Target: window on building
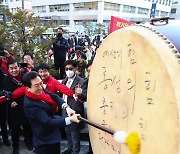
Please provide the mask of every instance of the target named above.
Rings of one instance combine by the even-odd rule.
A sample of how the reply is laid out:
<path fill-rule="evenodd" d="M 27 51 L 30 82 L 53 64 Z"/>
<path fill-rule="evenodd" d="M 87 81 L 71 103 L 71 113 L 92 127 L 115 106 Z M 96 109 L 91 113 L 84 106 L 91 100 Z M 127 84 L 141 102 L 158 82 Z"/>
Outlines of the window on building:
<path fill-rule="evenodd" d="M 178 0 L 172 0 L 172 4 L 177 4 L 178 2 Z"/>
<path fill-rule="evenodd" d="M 113 3 L 105 2 L 104 5 L 104 10 L 118 11 L 119 11 L 119 6 L 121 5 Z"/>
<path fill-rule="evenodd" d="M 133 6 L 123 5 L 123 10 L 121 11 L 125 12 L 130 13 L 135 13 L 136 7 Z"/>
<path fill-rule="evenodd" d="M 0 21 L 3 21 L 3 15 L 0 14 Z"/>
<path fill-rule="evenodd" d="M 53 5 L 49 6 L 50 12 L 58 12 L 65 11 L 69 11 L 69 4 L 61 4 L 57 5 Z"/>
<path fill-rule="evenodd" d="M 169 0 L 169 2 L 168 6 L 172 5 L 171 4 L 171 0 Z"/>
<path fill-rule="evenodd" d="M 161 11 L 161 12 L 160 16 L 163 17 L 167 17 L 168 16 L 168 12 Z"/>
<path fill-rule="evenodd" d="M 165 5 L 168 5 L 169 0 L 166 0 L 165 3 Z"/>
<path fill-rule="evenodd" d="M 35 6 L 37 7 L 32 7 L 33 12 L 36 13 L 45 13 L 46 11 L 46 6 Z"/>
<path fill-rule="evenodd" d="M 148 9 L 142 8 L 138 8 L 138 14 L 142 14 L 147 15 L 148 13 Z"/>
<path fill-rule="evenodd" d="M 74 3 L 74 9 L 77 10 L 98 10 L 98 2 L 85 2 L 81 3 Z"/>
<path fill-rule="evenodd" d="M 155 15 L 157 18 L 159 16 L 159 12 L 160 11 L 156 10 Z"/>
<path fill-rule="evenodd" d="M 171 11 L 172 14 L 176 14 L 177 9 L 176 8 L 172 8 Z"/>

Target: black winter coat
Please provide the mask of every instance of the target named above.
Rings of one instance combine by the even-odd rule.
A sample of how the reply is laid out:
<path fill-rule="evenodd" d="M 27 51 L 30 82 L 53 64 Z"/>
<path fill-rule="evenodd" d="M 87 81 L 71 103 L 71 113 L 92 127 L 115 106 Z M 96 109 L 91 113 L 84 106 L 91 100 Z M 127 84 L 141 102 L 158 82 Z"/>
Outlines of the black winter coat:
<path fill-rule="evenodd" d="M 62 37 L 61 39 L 57 40 L 53 43 L 53 47 L 52 50 L 54 53 L 54 59 L 56 60 L 61 59 L 65 59 L 66 58 L 66 54 L 68 50 L 70 47 L 69 43 L 68 42 L 65 38 Z"/>
<path fill-rule="evenodd" d="M 25 124 L 28 124 L 28 121 L 25 116 L 23 107 L 24 103 L 24 96 L 17 99 L 13 100 L 9 100 L 9 101 L 3 103 L 8 103 L 8 118 L 10 126 Z M 0 85 L 0 90 L 4 90 L 12 92 L 17 89 L 20 85 L 19 85 L 15 82 L 7 75 L 8 76 L 5 76 L 3 80 L 2 80 L 0 84 L 1 86 Z M 11 104 L 14 100 L 18 105 L 12 109 Z"/>

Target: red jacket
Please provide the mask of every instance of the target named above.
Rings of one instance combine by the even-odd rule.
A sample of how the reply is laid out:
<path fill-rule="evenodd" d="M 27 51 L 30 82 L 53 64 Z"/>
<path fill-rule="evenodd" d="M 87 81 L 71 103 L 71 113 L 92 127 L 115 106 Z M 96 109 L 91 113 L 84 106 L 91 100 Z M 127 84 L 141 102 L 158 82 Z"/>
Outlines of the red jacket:
<path fill-rule="evenodd" d="M 42 82 L 45 84 L 47 84 L 46 89 L 47 90 L 53 93 L 57 93 L 58 91 L 62 93 L 63 94 L 67 95 L 69 97 L 73 97 L 74 91 L 69 88 L 65 85 L 60 83 L 59 81 L 55 79 L 51 76 L 50 76 L 45 80 Z"/>
<path fill-rule="evenodd" d="M 42 82 L 45 84 L 47 84 L 46 89 L 47 90 L 53 93 L 57 93 L 58 91 L 62 93 L 63 94 L 67 95 L 69 97 L 73 97 L 74 91 L 70 89 L 65 85 L 60 83 L 59 81 L 55 79 L 51 76 L 50 76 L 44 81 Z M 25 93 L 25 88 L 26 87 L 22 86 L 18 88 L 13 92 L 12 99 L 15 99 L 20 97 L 24 95 Z"/>
<path fill-rule="evenodd" d="M 8 60 L 2 59 L 1 69 L 6 73 L 8 73 L 7 62 L 8 61 L 12 59 L 13 59 L 15 58 L 11 55 L 6 59 Z"/>

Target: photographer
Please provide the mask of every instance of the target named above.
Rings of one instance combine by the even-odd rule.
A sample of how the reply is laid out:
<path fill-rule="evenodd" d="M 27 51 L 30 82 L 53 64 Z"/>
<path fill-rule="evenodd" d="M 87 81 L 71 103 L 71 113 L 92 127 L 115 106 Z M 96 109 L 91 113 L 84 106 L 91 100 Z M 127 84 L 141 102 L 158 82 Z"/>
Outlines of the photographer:
<path fill-rule="evenodd" d="M 70 46 L 68 42 L 63 36 L 63 30 L 62 28 L 58 28 L 56 32 L 56 37 L 57 35 L 55 42 L 53 44 L 52 50 L 54 54 L 54 60 L 55 68 L 58 70 L 60 70 L 60 79 L 63 79 L 65 76 L 64 68 L 64 64 L 66 60 L 66 55 Z"/>

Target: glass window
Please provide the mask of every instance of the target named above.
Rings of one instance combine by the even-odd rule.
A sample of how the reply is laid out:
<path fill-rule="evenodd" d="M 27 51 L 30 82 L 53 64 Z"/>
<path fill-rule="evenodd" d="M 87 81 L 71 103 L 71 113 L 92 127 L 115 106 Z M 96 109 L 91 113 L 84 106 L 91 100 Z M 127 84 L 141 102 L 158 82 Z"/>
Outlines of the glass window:
<path fill-rule="evenodd" d="M 172 0 L 172 4 L 177 4 L 178 2 L 178 0 Z"/>
<path fill-rule="evenodd" d="M 175 14 L 177 9 L 176 8 L 172 8 L 171 11 L 172 14 Z"/>
<path fill-rule="evenodd" d="M 118 4 L 105 2 L 104 5 L 104 10 L 110 10 L 115 11 L 119 11 L 119 6 L 121 5 Z"/>
<path fill-rule="evenodd" d="M 138 14 L 144 14 L 144 15 L 148 14 L 148 9 L 142 8 L 138 8 Z"/>
<path fill-rule="evenodd" d="M 135 11 L 136 7 L 133 6 L 123 5 L 123 10 L 121 11 L 125 12 L 130 13 L 135 13 Z"/>
<path fill-rule="evenodd" d="M 65 11 L 69 11 L 69 4 L 62 4 L 58 5 L 53 5 L 49 6 L 50 12 L 58 12 Z"/>
<path fill-rule="evenodd" d="M 35 6 L 37 7 L 32 7 L 33 12 L 36 13 L 45 13 L 46 11 L 46 6 Z"/>
<path fill-rule="evenodd" d="M 164 5 L 168 5 L 168 0 L 166 0 L 166 4 Z"/>
<path fill-rule="evenodd" d="M 85 3 L 81 2 L 83 3 L 74 3 L 74 9 L 77 10 L 98 10 L 98 2 L 83 2 Z"/>
<path fill-rule="evenodd" d="M 158 17 L 159 16 L 159 12 L 160 11 L 156 10 L 155 15 L 156 16 Z"/>
<path fill-rule="evenodd" d="M 161 15 L 159 16 L 163 17 L 167 17 L 168 16 L 168 12 L 161 11 Z"/>

